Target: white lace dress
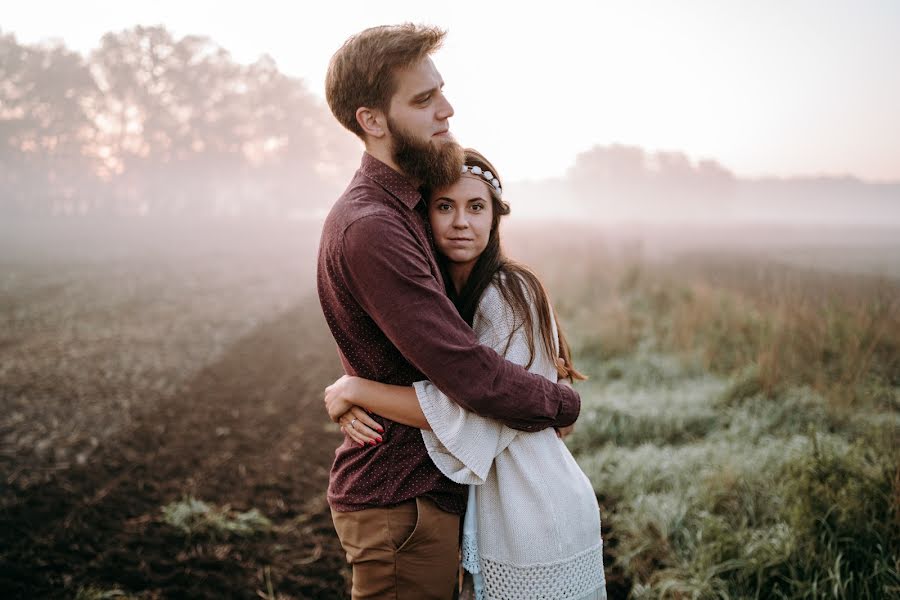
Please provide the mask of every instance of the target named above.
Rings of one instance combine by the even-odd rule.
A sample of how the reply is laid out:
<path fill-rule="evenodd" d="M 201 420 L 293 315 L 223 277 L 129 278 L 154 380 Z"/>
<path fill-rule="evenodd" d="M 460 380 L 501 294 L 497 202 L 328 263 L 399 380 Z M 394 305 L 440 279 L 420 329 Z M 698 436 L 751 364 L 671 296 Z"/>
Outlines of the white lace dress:
<path fill-rule="evenodd" d="M 539 432 L 522 432 L 464 410 L 427 381 L 414 383 L 421 407 L 433 431 L 421 432 L 432 460 L 441 471 L 454 481 L 470 485 L 468 506 L 463 525 L 463 567 L 473 575 L 477 600 L 590 600 L 606 598 L 599 510 L 592 486 L 552 427 Z M 480 342 L 494 349 L 510 361 L 524 366 L 530 358 L 525 333 L 497 288 L 492 285 L 483 293 L 473 325 Z M 542 350 L 535 316 L 536 355 L 529 371 L 557 381 L 555 364 Z"/>

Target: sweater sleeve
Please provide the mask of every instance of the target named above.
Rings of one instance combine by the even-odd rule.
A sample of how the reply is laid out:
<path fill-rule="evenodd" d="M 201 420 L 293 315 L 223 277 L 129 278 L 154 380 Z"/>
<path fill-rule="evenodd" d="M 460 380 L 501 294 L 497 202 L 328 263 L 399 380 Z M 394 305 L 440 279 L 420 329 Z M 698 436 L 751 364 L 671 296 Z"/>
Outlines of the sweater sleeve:
<path fill-rule="evenodd" d="M 519 433 L 495 420 L 486 418 L 466 410 L 454 402 L 429 381 L 421 381 L 414 384 L 418 400 L 432 431 L 422 431 L 423 439 L 433 462 L 449 478 L 459 483 L 480 485 L 485 481 L 495 457 L 503 451 Z M 493 349 L 509 361 L 524 367 L 531 357 L 524 327 L 495 286 L 491 285 L 485 291 L 481 299 L 475 321 L 475 328 L 479 342 Z M 537 373 L 540 361 L 534 360 L 529 370 Z M 536 331 L 535 340 L 540 339 Z M 536 324 L 538 317 L 533 314 Z"/>

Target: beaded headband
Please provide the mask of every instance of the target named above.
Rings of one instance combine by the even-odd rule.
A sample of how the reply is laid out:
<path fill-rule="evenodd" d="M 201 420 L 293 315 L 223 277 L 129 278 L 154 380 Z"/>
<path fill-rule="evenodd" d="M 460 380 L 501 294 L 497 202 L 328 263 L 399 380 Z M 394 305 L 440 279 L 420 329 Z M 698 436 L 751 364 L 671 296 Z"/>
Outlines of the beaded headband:
<path fill-rule="evenodd" d="M 476 176 L 480 176 L 489 183 L 491 184 L 496 191 L 498 195 L 502 195 L 502 191 L 499 180 L 493 175 L 491 171 L 485 171 L 480 167 L 476 165 L 463 165 L 461 172 L 463 175 L 469 172 Z"/>

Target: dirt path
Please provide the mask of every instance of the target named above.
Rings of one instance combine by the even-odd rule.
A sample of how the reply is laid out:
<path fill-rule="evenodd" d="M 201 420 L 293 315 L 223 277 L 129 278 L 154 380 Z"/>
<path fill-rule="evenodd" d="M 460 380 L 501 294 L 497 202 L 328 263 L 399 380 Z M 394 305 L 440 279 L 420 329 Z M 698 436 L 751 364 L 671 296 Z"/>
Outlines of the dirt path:
<path fill-rule="evenodd" d="M 321 389 L 338 375 L 338 364 L 317 303 L 313 298 L 254 330 L 167 400 L 142 413 L 128 431 L 101 447 L 87 465 L 63 471 L 48 483 L 20 490 L 4 480 L 0 516 L 0 598 L 72 598 L 80 586 L 93 585 L 103 589 L 117 588 L 144 598 L 257 598 L 270 587 L 281 598 L 344 598 L 347 572 L 324 498 L 330 464 L 340 435 L 327 421 L 321 406 Z M 161 519 L 161 506 L 187 495 L 242 511 L 257 508 L 274 522 L 274 532 L 254 539 L 224 542 L 188 540 Z"/>

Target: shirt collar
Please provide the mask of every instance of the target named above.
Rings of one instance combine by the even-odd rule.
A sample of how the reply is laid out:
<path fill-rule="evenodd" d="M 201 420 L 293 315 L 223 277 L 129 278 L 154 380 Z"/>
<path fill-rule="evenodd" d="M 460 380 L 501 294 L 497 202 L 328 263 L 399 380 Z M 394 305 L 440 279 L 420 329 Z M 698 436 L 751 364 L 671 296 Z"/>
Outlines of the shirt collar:
<path fill-rule="evenodd" d="M 406 206 L 412 210 L 422 199 L 420 192 L 408 177 L 396 171 L 367 152 L 363 152 L 360 168 L 360 172 L 377 183 Z"/>

